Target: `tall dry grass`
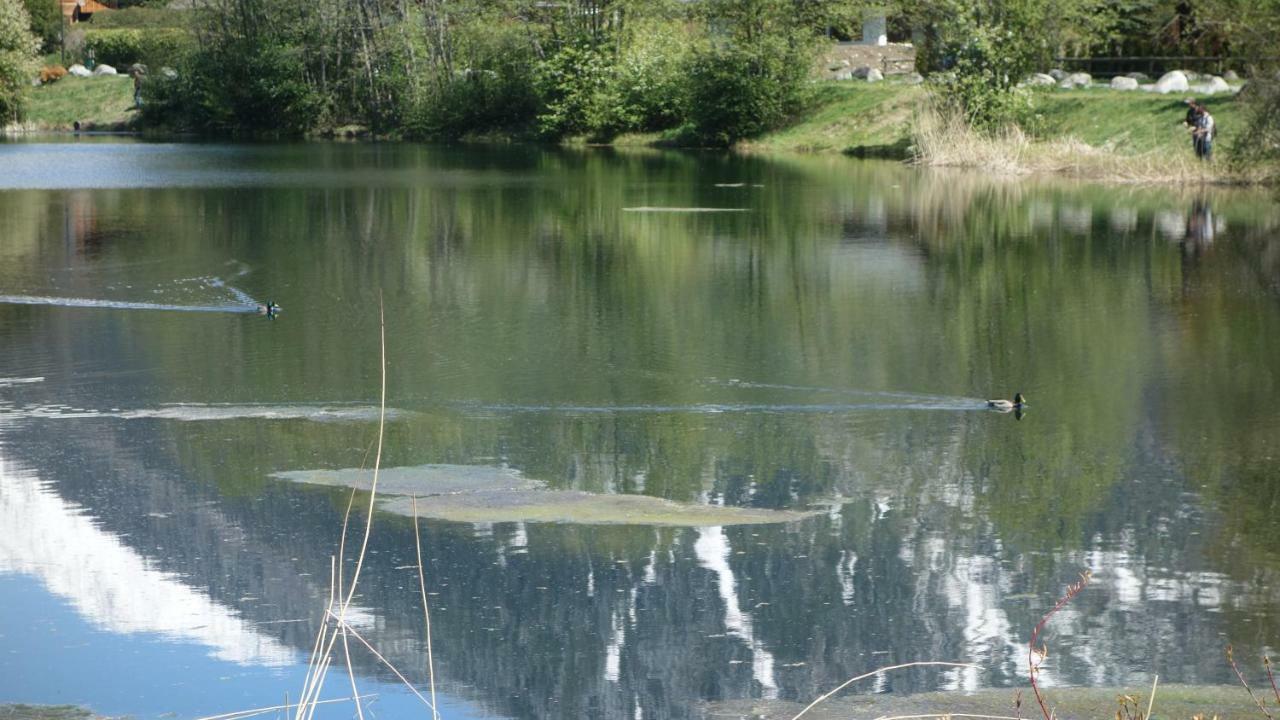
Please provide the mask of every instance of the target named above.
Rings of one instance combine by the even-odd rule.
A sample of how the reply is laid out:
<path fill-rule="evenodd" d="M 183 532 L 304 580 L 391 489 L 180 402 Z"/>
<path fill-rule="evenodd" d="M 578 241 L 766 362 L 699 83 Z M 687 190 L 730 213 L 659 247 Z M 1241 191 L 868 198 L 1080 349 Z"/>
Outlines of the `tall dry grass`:
<path fill-rule="evenodd" d="M 1014 124 L 990 134 L 976 131 L 957 113 L 944 111 L 935 101 L 925 101 L 912 117 L 912 163 L 922 166 L 971 168 L 1002 175 L 1020 175 L 1050 173 L 1103 181 L 1130 183 L 1220 183 L 1231 184 L 1255 181 L 1249 170 L 1232 167 L 1221 161 L 1206 163 L 1184 154 L 1173 154 L 1157 151 L 1135 154 L 1122 153 L 1111 147 L 1090 145 L 1071 136 L 1049 139 L 1033 139 Z"/>

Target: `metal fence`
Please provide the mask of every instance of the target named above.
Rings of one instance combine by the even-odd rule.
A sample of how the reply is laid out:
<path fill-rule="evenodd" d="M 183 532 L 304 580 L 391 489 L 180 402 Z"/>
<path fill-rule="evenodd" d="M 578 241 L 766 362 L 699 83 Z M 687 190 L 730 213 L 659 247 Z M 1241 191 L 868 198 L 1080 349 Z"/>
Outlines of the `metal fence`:
<path fill-rule="evenodd" d="M 1173 70 L 1188 70 L 1201 73 L 1220 75 L 1230 69 L 1241 70 L 1239 59 L 1227 57 L 1163 56 L 1131 57 L 1118 57 L 1054 58 L 1055 66 L 1067 71 L 1082 71 L 1099 78 L 1108 78 L 1133 72 L 1142 72 L 1154 78 Z"/>

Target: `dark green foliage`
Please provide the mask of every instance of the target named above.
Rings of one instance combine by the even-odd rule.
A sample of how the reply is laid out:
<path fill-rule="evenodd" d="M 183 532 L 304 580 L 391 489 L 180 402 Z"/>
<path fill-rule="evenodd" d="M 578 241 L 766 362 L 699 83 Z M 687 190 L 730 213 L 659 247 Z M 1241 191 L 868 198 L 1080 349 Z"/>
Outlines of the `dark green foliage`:
<path fill-rule="evenodd" d="M 30 22 L 26 11 L 20 0 L 0 0 L 0 126 L 20 117 L 24 102 L 24 90 L 38 70 L 37 51 L 40 45 L 39 39 L 29 30 Z"/>
<path fill-rule="evenodd" d="M 1047 64 L 1052 54 L 1054 39 L 1048 35 L 1052 17 L 1059 9 L 1047 0 L 987 0 L 975 3 L 958 0 L 946 0 L 931 7 L 928 16 L 931 31 L 922 62 L 944 72 L 933 77 L 947 110 L 961 114 L 975 128 L 987 130 L 1027 120 L 1031 113 L 1030 95 L 1017 86 L 1024 77 Z"/>
<path fill-rule="evenodd" d="M 705 10 L 711 41 L 695 51 L 689 72 L 688 115 L 698 136 L 705 142 L 720 145 L 751 137 L 778 126 L 802 108 L 808 97 L 808 79 L 814 57 L 813 35 L 794 16 L 792 3 L 781 0 L 721 0 L 707 3 Z"/>
<path fill-rule="evenodd" d="M 424 81 L 408 114 L 406 129 L 411 136 L 457 138 L 469 133 L 493 130 L 520 131 L 529 128 L 538 111 L 538 101 L 533 88 L 533 68 L 536 61 L 535 50 L 526 29 L 511 23 L 489 23 L 485 25 L 465 26 L 455 29 L 452 67 L 442 67 Z"/>
<path fill-rule="evenodd" d="M 41 39 L 43 52 L 51 52 L 58 47 L 62 29 L 62 19 L 60 7 L 57 0 L 22 0 L 30 18 L 31 30 Z"/>
<path fill-rule="evenodd" d="M 174 28 L 156 28 L 147 30 L 129 29 L 92 29 L 85 34 L 85 51 L 93 53 L 96 62 L 123 68 L 134 63 L 142 63 L 155 66 L 175 64 L 192 45 L 193 37 L 186 31 Z"/>
<path fill-rule="evenodd" d="M 1245 105 L 1245 115 L 1243 125 L 1228 148 L 1230 160 L 1237 164 L 1249 164 L 1261 161 L 1280 159 L 1280 74 L 1260 72 L 1248 81 L 1248 86 L 1241 92 L 1240 99 Z"/>
<path fill-rule="evenodd" d="M 689 115 L 697 134 L 703 141 L 718 145 L 727 145 L 739 139 L 752 137 L 779 126 L 804 106 L 808 64 L 797 64 L 790 58 L 791 50 L 773 39 L 763 39 L 755 47 L 713 47 L 696 55 L 690 71 Z"/>
<path fill-rule="evenodd" d="M 269 133 L 292 135 L 302 134 L 312 127 L 322 99 L 303 80 L 299 53 L 276 45 L 258 46 L 243 44 L 223 47 L 208 47 L 192 54 L 180 65 L 175 78 L 153 70 L 144 85 L 143 117 L 146 124 L 203 131 Z"/>
<path fill-rule="evenodd" d="M 564 45 L 538 65 L 535 74 L 535 86 L 542 108 L 537 117 L 539 132 L 545 136 L 554 137 L 583 132 L 606 133 L 617 130 L 621 124 L 617 98 L 612 96 L 613 58 L 603 49 L 585 42 L 572 42 Z"/>

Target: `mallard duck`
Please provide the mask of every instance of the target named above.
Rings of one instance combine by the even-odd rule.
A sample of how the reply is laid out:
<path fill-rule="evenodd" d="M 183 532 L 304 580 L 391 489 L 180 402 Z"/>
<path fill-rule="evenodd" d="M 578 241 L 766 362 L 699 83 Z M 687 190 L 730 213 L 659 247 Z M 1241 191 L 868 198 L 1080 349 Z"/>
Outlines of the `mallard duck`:
<path fill-rule="evenodd" d="M 1020 393 L 1015 393 L 1013 401 L 1002 399 L 987 400 L 987 407 L 1003 412 L 1008 412 L 1017 409 L 1021 409 L 1026 403 L 1024 396 Z"/>
<path fill-rule="evenodd" d="M 270 319 L 274 319 L 281 309 L 279 305 L 269 300 L 266 304 L 259 304 L 257 310 L 259 314 L 265 315 Z"/>

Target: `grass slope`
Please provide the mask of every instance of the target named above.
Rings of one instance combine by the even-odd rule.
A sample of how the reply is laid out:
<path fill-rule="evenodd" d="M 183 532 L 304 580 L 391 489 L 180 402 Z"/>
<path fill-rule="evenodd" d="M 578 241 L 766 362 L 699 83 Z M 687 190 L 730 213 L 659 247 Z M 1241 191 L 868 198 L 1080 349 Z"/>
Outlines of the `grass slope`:
<path fill-rule="evenodd" d="M 913 113 L 927 97 L 925 88 L 891 81 L 876 83 L 831 81 L 820 84 L 812 110 L 787 127 L 740 144 L 746 150 L 858 153 L 897 148 L 905 155 Z M 1064 91 L 1054 90 L 1036 92 L 1035 101 L 1038 117 L 1031 134 L 1035 139 L 1044 140 L 1070 137 L 1093 147 L 1128 155 L 1170 151 L 1191 154 L 1191 142 L 1181 122 L 1185 114 L 1184 96 L 1092 89 Z M 1241 122 L 1241 113 L 1234 96 L 1224 95 L 1202 99 L 1217 120 L 1219 132 L 1218 149 L 1230 143 Z"/>
<path fill-rule="evenodd" d="M 107 130 L 129 129 L 134 124 L 136 113 L 133 109 L 133 82 L 128 76 L 102 76 L 86 78 L 68 76 L 51 84 L 30 89 L 23 128 L 33 130 L 71 130 L 75 121 L 80 121 L 84 129 Z"/>
<path fill-rule="evenodd" d="M 1041 124 L 1034 134 L 1039 137 L 1071 136 L 1093 147 L 1106 147 L 1123 154 L 1133 155 L 1155 151 L 1174 150 L 1191 154 L 1191 141 L 1182 123 L 1186 110 L 1183 94 L 1160 95 L 1146 92 L 1125 92 L 1100 89 L 1037 92 L 1036 105 Z M 1234 94 L 1200 98 L 1215 118 L 1219 134 L 1217 145 L 1218 149 L 1230 144 L 1243 121 Z"/>
<path fill-rule="evenodd" d="M 752 151 L 842 152 L 852 154 L 904 155 L 910 134 L 910 123 L 915 107 L 926 97 L 922 86 L 889 81 L 877 83 L 831 81 L 822 83 L 817 89 L 815 101 L 808 112 L 788 127 L 739 144 L 740 149 Z"/>

